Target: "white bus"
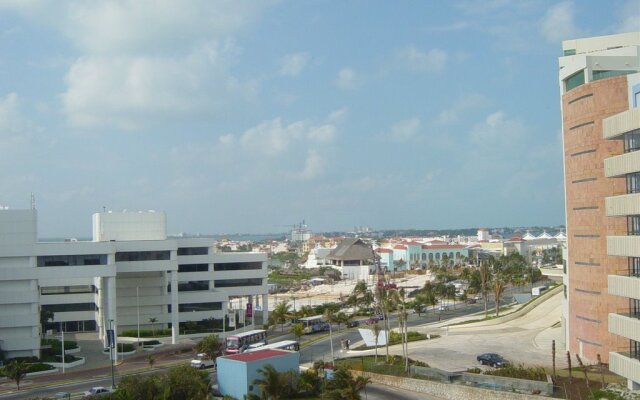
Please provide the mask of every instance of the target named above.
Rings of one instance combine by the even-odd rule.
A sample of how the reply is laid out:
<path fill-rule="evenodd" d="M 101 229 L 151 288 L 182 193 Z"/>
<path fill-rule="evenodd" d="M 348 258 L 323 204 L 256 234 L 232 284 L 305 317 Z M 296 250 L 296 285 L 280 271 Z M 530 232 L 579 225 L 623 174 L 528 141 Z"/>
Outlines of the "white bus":
<path fill-rule="evenodd" d="M 228 336 L 225 341 L 225 354 L 238 354 L 247 350 L 251 345 L 262 344 L 267 344 L 267 332 L 264 330 L 253 330 L 251 331 L 244 332 L 237 334 Z"/>
<path fill-rule="evenodd" d="M 245 352 L 253 352 L 268 349 L 278 349 L 294 351 L 299 351 L 300 346 L 298 342 L 293 340 L 286 340 L 282 341 L 264 345 L 259 347 L 254 347 L 250 348 Z"/>
<path fill-rule="evenodd" d="M 295 322 L 302 323 L 304 327 L 304 333 L 306 334 L 324 331 L 329 331 L 329 325 L 324 319 L 324 315 L 318 315 L 314 316 L 300 318 Z"/>

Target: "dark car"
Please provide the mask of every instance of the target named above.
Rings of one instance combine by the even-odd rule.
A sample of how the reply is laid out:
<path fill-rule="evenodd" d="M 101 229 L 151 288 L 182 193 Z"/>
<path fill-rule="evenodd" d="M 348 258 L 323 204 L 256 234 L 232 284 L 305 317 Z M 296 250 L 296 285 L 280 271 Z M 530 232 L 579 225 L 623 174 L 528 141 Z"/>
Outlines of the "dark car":
<path fill-rule="evenodd" d="M 477 360 L 480 364 L 485 365 L 489 365 L 493 367 L 501 367 L 505 366 L 509 364 L 509 362 L 499 355 L 495 353 L 485 353 L 477 356 Z"/>
<path fill-rule="evenodd" d="M 477 301 L 475 300 L 477 299 L 471 298 L 466 301 L 468 305 L 469 304 L 476 304 Z"/>
<path fill-rule="evenodd" d="M 358 327 L 360 325 L 360 321 L 358 320 L 352 320 L 354 321 L 350 321 L 348 325 L 349 328 Z"/>

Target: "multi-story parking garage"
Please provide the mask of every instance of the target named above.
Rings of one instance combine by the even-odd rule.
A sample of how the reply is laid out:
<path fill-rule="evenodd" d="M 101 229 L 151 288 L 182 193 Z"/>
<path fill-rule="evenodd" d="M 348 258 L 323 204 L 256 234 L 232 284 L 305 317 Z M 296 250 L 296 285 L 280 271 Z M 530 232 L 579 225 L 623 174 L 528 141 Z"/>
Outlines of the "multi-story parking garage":
<path fill-rule="evenodd" d="M 262 308 L 261 322 L 267 318 L 266 253 L 220 253 L 215 251 L 213 238 L 166 238 L 166 215 L 162 212 L 106 212 L 93 214 L 93 241 L 38 242 L 37 233 L 37 211 L 0 209 L 0 347 L 9 357 L 39 355 L 41 310 L 53 311 L 53 321 L 48 321 L 47 328 L 78 332 L 96 332 L 97 337 L 105 340 L 105 332 L 110 326 L 117 331 L 153 328 L 169 328 L 172 332 L 172 342 L 176 341 L 188 322 L 205 322 L 222 324 L 223 316 L 228 315 L 231 309 Z"/>

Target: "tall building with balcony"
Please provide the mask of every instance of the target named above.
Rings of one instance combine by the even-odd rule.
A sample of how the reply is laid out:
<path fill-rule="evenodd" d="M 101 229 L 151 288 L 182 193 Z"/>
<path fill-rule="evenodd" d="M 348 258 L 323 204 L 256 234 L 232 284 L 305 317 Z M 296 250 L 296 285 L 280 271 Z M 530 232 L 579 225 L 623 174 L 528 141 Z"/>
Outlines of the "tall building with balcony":
<path fill-rule="evenodd" d="M 563 309 L 567 349 L 590 362 L 596 362 L 599 354 L 604 363 L 610 362 L 612 370 L 616 368 L 619 351 L 629 348 L 631 339 L 628 327 L 622 330 L 615 328 L 620 316 L 629 312 L 633 302 L 630 298 L 640 298 L 640 279 L 635 294 L 620 291 L 620 279 L 627 285 L 636 282 L 629 279 L 630 261 L 619 249 L 624 241 L 626 251 L 640 251 L 640 242 L 627 243 L 628 223 L 621 212 L 630 212 L 629 207 L 612 215 L 611 209 L 628 190 L 627 170 L 610 171 L 612 163 L 628 165 L 624 139 L 625 131 L 612 138 L 608 128 L 619 114 L 631 113 L 635 98 L 632 94 L 640 72 L 640 32 L 564 41 L 559 74 L 562 114 L 566 219 L 568 248 L 566 256 L 565 291 L 565 303 Z M 640 211 L 640 199 L 625 200 L 634 203 Z M 635 331 L 640 336 L 640 324 Z"/>

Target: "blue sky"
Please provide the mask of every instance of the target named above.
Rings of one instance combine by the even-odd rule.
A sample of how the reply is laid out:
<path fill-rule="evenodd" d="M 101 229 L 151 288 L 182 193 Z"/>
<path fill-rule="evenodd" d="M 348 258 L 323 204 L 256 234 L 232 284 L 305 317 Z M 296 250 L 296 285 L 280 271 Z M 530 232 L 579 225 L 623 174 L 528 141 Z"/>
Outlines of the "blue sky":
<path fill-rule="evenodd" d="M 346 230 L 361 224 L 377 229 L 398 228 L 429 229 L 484 226 L 555 225 L 564 224 L 561 144 L 557 62 L 563 39 L 640 30 L 640 5 L 633 1 L 531 1 L 527 0 L 387 2 L 379 1 L 92 1 L 0 0 L 0 203 L 15 208 L 28 208 L 30 192 L 36 196 L 41 236 L 89 236 L 91 213 L 102 210 L 166 210 L 170 232 L 253 233 L 281 231 L 304 218 L 313 230 Z"/>

